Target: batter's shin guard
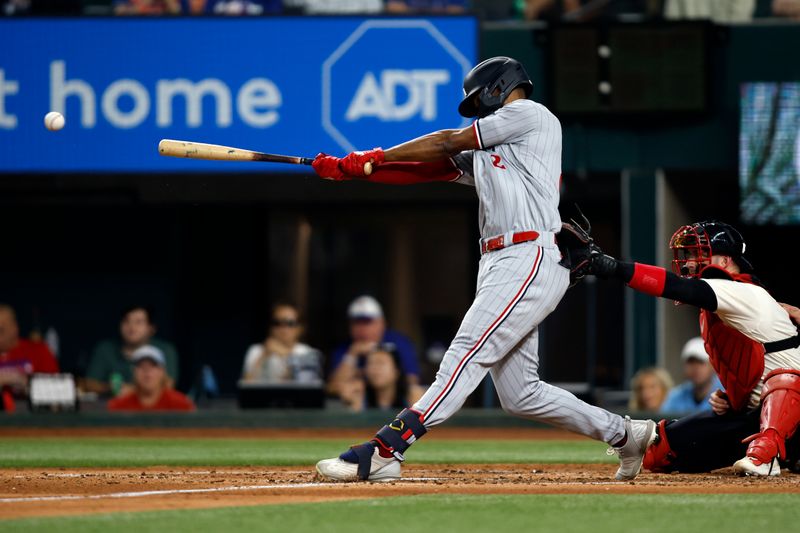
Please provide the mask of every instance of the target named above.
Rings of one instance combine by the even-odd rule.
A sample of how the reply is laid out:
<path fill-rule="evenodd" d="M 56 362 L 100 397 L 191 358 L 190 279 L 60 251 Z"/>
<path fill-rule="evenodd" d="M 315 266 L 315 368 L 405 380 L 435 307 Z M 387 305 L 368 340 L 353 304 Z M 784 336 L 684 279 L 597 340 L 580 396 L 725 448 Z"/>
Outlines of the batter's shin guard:
<path fill-rule="evenodd" d="M 423 436 L 427 431 L 423 423 L 423 415 L 416 411 L 409 409 L 404 409 L 392 422 L 378 431 L 374 439 L 379 446 L 400 461 L 404 461 L 403 453 L 419 438 Z"/>
<path fill-rule="evenodd" d="M 656 438 L 653 444 L 646 450 L 643 462 L 643 468 L 652 472 L 659 473 L 665 473 L 673 471 L 672 464 L 676 457 L 675 453 L 671 448 L 666 435 L 665 427 L 667 421 L 663 419 L 657 424 L 656 433 Z"/>
<path fill-rule="evenodd" d="M 762 464 L 771 462 L 777 455 L 782 459 L 786 457 L 785 441 L 793 436 L 800 423 L 800 371 L 792 369 L 775 369 L 767 375 L 761 394 L 762 407 L 760 417 L 760 432 L 747 438 L 743 442 L 750 442 L 746 456 L 756 459 Z"/>

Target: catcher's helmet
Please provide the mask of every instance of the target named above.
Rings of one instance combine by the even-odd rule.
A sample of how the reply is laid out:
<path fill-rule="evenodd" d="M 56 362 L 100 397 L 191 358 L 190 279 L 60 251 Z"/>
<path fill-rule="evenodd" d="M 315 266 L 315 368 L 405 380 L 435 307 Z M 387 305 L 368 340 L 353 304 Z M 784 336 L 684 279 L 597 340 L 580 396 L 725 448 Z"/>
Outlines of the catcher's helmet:
<path fill-rule="evenodd" d="M 689 277 L 697 277 L 702 267 L 711 263 L 711 255 L 726 255 L 732 257 L 743 273 L 752 272 L 753 268 L 751 264 L 744 256 L 746 245 L 740 233 L 730 225 L 720 221 L 710 220 L 683 226 L 674 233 L 669 244 L 673 252 L 672 268 L 676 274 Z M 686 264 L 689 260 L 696 263 L 700 266 L 694 272 L 690 272 Z"/>
<path fill-rule="evenodd" d="M 465 117 L 485 117 L 500 108 L 512 90 L 520 86 L 525 89 L 526 97 L 529 97 L 533 89 L 533 85 L 521 63 L 509 57 L 500 56 L 485 60 L 473 68 L 464 79 L 463 86 L 465 96 L 458 108 L 459 113 Z M 477 108 L 474 101 L 476 93 L 478 96 Z M 498 96 L 492 94 L 499 90 Z"/>

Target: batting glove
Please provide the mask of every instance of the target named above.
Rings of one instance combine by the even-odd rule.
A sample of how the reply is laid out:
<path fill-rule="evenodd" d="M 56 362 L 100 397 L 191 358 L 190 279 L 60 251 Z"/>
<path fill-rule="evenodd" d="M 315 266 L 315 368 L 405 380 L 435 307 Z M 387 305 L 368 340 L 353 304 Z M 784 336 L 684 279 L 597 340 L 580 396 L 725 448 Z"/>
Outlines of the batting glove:
<path fill-rule="evenodd" d="M 365 176 L 364 167 L 368 162 L 375 166 L 383 163 L 385 159 L 384 152 L 381 148 L 374 148 L 373 150 L 352 152 L 340 160 L 340 168 L 345 174 L 353 176 L 361 177 Z"/>
<path fill-rule="evenodd" d="M 329 180 L 338 181 L 349 180 L 350 178 L 344 175 L 339 165 L 342 160 L 339 158 L 322 153 L 319 153 L 312 163 L 312 167 L 314 170 L 321 178 Z"/>

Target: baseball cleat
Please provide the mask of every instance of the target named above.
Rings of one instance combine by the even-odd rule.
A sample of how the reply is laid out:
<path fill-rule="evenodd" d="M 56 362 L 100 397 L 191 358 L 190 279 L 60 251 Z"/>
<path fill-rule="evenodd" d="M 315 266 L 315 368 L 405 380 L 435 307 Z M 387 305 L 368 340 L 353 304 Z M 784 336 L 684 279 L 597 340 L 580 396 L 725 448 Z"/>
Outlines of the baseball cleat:
<path fill-rule="evenodd" d="M 620 465 L 615 475 L 615 479 L 622 481 L 634 479 L 640 472 L 646 450 L 654 441 L 656 437 L 656 423 L 652 420 L 631 420 L 629 416 L 625 416 L 625 433 L 627 438 L 624 444 L 618 447 L 612 446 L 608 450 L 609 455 L 617 454 L 620 459 Z"/>
<path fill-rule="evenodd" d="M 359 458 L 350 450 L 335 458 L 322 460 L 317 463 L 316 470 L 319 476 L 327 480 L 340 481 L 358 481 L 363 479 L 359 476 Z M 385 482 L 399 480 L 401 476 L 401 463 L 393 457 L 387 458 L 381 456 L 375 446 L 370 459 L 368 478 L 362 480 L 374 482 Z"/>
<path fill-rule="evenodd" d="M 770 463 L 761 463 L 757 458 L 745 457 L 735 462 L 733 466 L 734 473 L 743 476 L 776 476 L 780 475 L 780 465 L 776 456 Z"/>

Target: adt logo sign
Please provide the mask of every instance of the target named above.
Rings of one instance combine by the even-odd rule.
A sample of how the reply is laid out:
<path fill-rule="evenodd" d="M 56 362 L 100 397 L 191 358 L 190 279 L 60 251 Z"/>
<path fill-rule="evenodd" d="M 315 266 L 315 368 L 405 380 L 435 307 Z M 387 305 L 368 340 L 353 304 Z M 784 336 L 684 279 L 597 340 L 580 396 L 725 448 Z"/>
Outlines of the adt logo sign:
<path fill-rule="evenodd" d="M 322 120 L 325 131 L 346 151 L 393 145 L 436 129 L 451 128 L 469 122 L 459 119 L 457 106 L 463 94 L 462 80 L 471 67 L 470 62 L 432 22 L 427 20 L 370 20 L 361 24 L 334 52 L 323 64 L 323 99 Z"/>

